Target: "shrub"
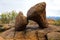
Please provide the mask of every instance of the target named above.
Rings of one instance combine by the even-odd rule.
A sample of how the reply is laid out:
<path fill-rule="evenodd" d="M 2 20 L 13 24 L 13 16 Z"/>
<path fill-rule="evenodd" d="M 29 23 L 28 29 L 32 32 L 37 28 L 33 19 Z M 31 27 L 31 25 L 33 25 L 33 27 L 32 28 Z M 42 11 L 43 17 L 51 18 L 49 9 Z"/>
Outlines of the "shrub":
<path fill-rule="evenodd" d="M 60 19 L 59 19 L 55 21 L 55 25 L 60 26 Z"/>

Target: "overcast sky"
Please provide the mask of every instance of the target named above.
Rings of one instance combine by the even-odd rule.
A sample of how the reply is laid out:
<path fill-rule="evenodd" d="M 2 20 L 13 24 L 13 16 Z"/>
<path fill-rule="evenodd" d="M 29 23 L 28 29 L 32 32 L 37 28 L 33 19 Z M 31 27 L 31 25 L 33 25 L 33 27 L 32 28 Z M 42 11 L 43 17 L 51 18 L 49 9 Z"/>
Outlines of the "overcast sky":
<path fill-rule="evenodd" d="M 49 16 L 60 16 L 60 0 L 0 0 L 0 14 L 3 12 L 8 12 L 14 10 L 18 12 L 21 11 L 23 12 L 26 17 L 27 12 L 31 6 L 32 6 L 40 2 L 46 2 L 47 6 L 46 7 L 46 15 Z"/>

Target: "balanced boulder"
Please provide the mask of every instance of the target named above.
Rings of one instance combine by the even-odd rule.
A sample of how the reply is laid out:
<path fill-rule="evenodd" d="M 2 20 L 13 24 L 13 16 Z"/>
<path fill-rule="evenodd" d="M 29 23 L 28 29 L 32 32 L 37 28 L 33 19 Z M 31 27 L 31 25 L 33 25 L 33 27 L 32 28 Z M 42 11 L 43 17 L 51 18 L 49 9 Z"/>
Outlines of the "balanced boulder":
<path fill-rule="evenodd" d="M 27 13 L 27 18 L 28 20 L 32 20 L 38 23 L 40 27 L 38 28 L 45 28 L 49 25 L 47 25 L 46 16 L 46 9 L 45 11 L 46 7 L 46 3 L 44 2 L 40 2 L 42 3 L 39 3 L 29 9 Z"/>

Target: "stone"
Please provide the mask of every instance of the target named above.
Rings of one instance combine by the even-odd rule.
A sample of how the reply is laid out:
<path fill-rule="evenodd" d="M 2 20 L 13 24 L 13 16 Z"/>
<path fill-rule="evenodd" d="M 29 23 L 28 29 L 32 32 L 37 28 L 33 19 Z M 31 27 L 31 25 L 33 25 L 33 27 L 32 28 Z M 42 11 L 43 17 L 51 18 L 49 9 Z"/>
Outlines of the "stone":
<path fill-rule="evenodd" d="M 29 30 L 31 31 L 26 31 L 26 40 L 38 40 L 37 36 L 36 35 L 36 30 Z"/>
<path fill-rule="evenodd" d="M 15 23 L 15 30 L 17 31 L 21 31 L 25 29 L 27 24 L 27 17 L 24 16 L 22 12 L 18 12 L 20 13 L 16 16 Z"/>
<path fill-rule="evenodd" d="M 48 40 L 60 40 L 60 32 L 51 32 L 47 34 L 47 36 Z"/>
<path fill-rule="evenodd" d="M 35 21 L 29 20 L 27 21 L 29 21 L 27 27 L 25 28 L 36 28 L 36 30 L 39 26 Z"/>
<path fill-rule="evenodd" d="M 4 38 L 5 39 L 12 39 L 14 35 L 15 31 L 15 28 L 11 28 L 11 29 L 5 31 L 0 34 L 0 36 Z"/>
<path fill-rule="evenodd" d="M 3 39 L 4 37 L 4 40 L 25 40 L 25 36 L 24 38 L 25 34 L 25 32 L 23 31 L 15 31 L 15 28 L 12 28 L 6 31 L 1 34 L 0 35 Z"/>
<path fill-rule="evenodd" d="M 0 36 L 0 40 L 4 40 L 4 38 Z"/>
<path fill-rule="evenodd" d="M 48 28 L 45 28 L 45 29 L 31 29 L 31 28 L 30 29 L 27 29 L 23 31 L 15 31 L 15 28 L 12 28 L 3 32 L 0 34 L 1 37 L 4 38 L 5 40 L 52 40 L 53 39 L 53 40 L 56 40 L 56 39 L 58 40 L 60 40 L 59 38 L 60 38 L 60 33 L 59 30 L 57 30 L 59 28 L 58 26 L 56 27 L 55 26 L 52 26 Z M 49 38 L 52 38 L 52 39 Z M 57 36 L 55 37 L 55 36 Z M 57 38 L 55 39 L 55 38 Z M 56 28 L 57 28 L 57 29 Z M 58 39 L 57 39 L 58 38 Z"/>
<path fill-rule="evenodd" d="M 43 31 L 45 30 L 38 30 L 37 34 L 38 32 L 38 36 L 39 40 L 47 40 L 46 37 L 46 32 Z"/>
<path fill-rule="evenodd" d="M 19 31 L 21 32 L 16 32 L 14 38 L 16 40 L 25 40 L 26 39 L 25 36 L 25 32 L 23 31 Z"/>
<path fill-rule="evenodd" d="M 27 13 L 27 18 L 28 20 L 32 20 L 38 23 L 40 27 L 38 28 L 44 28 L 48 27 L 47 21 L 46 18 L 46 9 L 45 11 L 46 7 L 46 3 L 44 2 L 40 2 L 42 3 L 39 3 L 29 9 Z"/>

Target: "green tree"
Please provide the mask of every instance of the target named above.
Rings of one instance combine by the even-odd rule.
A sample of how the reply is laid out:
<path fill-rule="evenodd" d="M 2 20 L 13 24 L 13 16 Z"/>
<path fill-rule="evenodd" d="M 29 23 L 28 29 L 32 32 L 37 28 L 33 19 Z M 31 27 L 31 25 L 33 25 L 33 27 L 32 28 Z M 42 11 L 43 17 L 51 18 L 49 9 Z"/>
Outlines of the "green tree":
<path fill-rule="evenodd" d="M 56 19 L 55 25 L 60 26 L 60 19 L 58 19 L 57 21 Z"/>
<path fill-rule="evenodd" d="M 17 15 L 18 14 L 14 11 L 13 12 L 12 10 L 11 15 L 13 21 Z"/>
<path fill-rule="evenodd" d="M 2 23 L 7 23 L 8 22 L 7 19 L 7 15 L 3 13 L 1 15 L 1 19 Z"/>
<path fill-rule="evenodd" d="M 17 12 L 13 11 L 11 12 L 2 13 L 0 16 L 1 18 L 0 19 L 2 22 L 3 23 L 9 23 L 11 21 L 15 20 L 16 15 L 17 17 Z"/>

